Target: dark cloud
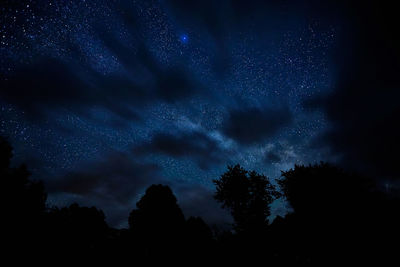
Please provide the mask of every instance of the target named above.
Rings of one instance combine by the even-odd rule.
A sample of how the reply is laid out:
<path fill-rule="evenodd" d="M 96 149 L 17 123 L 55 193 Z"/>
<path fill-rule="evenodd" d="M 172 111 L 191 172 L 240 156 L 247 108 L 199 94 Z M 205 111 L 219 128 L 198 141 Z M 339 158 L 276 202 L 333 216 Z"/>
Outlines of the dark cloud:
<path fill-rule="evenodd" d="M 117 152 L 112 152 L 105 158 L 99 161 L 84 165 L 59 178 L 46 180 L 46 187 L 51 196 L 58 195 L 62 195 L 65 202 L 78 202 L 82 205 L 95 205 L 104 210 L 110 225 L 117 227 L 126 227 L 129 213 L 135 207 L 135 203 L 145 191 L 146 188 L 153 184 L 162 184 L 169 185 L 177 196 L 179 203 L 186 217 L 193 216 L 202 216 L 205 220 L 211 224 L 223 225 L 231 222 L 231 218 L 228 212 L 221 209 L 219 205 L 213 198 L 213 192 L 203 186 L 196 184 L 189 184 L 183 181 L 174 181 L 165 179 L 160 173 L 160 167 L 154 164 L 144 163 L 139 163 L 134 159 L 132 154 Z"/>
<path fill-rule="evenodd" d="M 180 206 L 186 217 L 187 218 L 191 216 L 199 216 L 203 218 L 209 225 L 217 225 L 221 227 L 225 226 L 230 228 L 230 224 L 232 224 L 233 220 L 231 216 L 229 211 L 221 208 L 220 204 L 215 200 L 213 196 L 214 192 L 206 187 L 200 185 L 186 184 L 176 184 L 172 186 L 177 196 Z"/>
<path fill-rule="evenodd" d="M 191 132 L 187 132 L 179 133 L 175 135 L 173 134 L 159 133 L 155 134 L 149 142 L 138 146 L 134 148 L 134 151 L 139 154 L 154 153 L 162 154 L 177 158 L 185 158 L 190 159 L 197 163 L 198 166 L 203 169 L 207 169 L 214 165 L 224 163 L 230 152 L 222 148 L 218 142 L 202 132 L 197 132 L 193 131 Z"/>
<path fill-rule="evenodd" d="M 113 152 L 107 157 L 100 161 L 85 165 L 74 171 L 71 171 L 61 178 L 48 180 L 46 185 L 50 193 L 65 193 L 97 198 L 107 199 L 115 203 L 123 204 L 128 202 L 138 194 L 142 192 L 143 188 L 154 183 L 161 182 L 160 167 L 155 164 L 139 163 L 133 159 L 131 155 L 119 152 Z"/>
<path fill-rule="evenodd" d="M 108 31 L 109 25 L 98 24 L 94 25 L 94 38 L 104 49 L 104 56 L 112 56 L 122 68 L 105 74 L 98 72 L 86 61 L 90 60 L 80 46 L 67 41 L 63 43 L 64 50 L 68 51 L 68 55 L 55 57 L 38 57 L 32 51 L 32 63 L 21 63 L 16 65 L 15 70 L 0 80 L 0 99 L 6 103 L 18 106 L 21 110 L 25 111 L 27 118 L 33 121 L 39 121 L 55 111 L 66 109 L 72 112 L 90 117 L 89 108 L 98 107 L 108 110 L 116 116 L 109 124 L 124 125 L 124 121 L 140 121 L 140 110 L 144 105 L 161 101 L 172 103 L 186 99 L 198 93 L 204 94 L 207 90 L 193 76 L 178 59 L 166 65 L 158 61 L 148 46 L 142 32 L 141 25 L 137 21 L 137 11 L 123 0 L 120 8 L 128 8 L 118 13 L 121 22 L 132 39 L 135 45 L 117 38 L 116 33 Z"/>
<path fill-rule="evenodd" d="M 279 155 L 271 151 L 269 151 L 266 155 L 265 157 L 265 161 L 268 163 L 280 163 L 282 159 L 281 158 Z"/>
<path fill-rule="evenodd" d="M 338 76 L 335 90 L 330 94 L 311 99 L 306 102 L 306 107 L 323 109 L 332 126 L 323 135 L 318 137 L 317 144 L 329 148 L 332 154 L 340 157 L 342 165 L 380 177 L 400 177 L 400 170 L 398 166 L 398 159 L 400 128 L 399 120 L 400 116 L 400 107 L 398 101 L 400 97 L 400 58 L 399 41 L 394 39 L 398 30 L 394 25 L 396 15 L 394 6 L 386 6 L 382 4 L 372 5 L 368 2 L 357 6 L 352 11 L 349 27 L 349 32 L 344 32 L 342 38 L 342 45 L 338 47 L 336 59 L 338 64 Z"/>
<path fill-rule="evenodd" d="M 106 46 L 124 67 L 127 72 L 137 79 L 142 80 L 146 80 L 147 84 L 142 86 L 139 101 L 148 100 L 160 100 L 168 102 L 175 102 L 186 98 L 198 93 L 205 93 L 206 90 L 201 86 L 201 84 L 192 74 L 185 70 L 185 66 L 178 61 L 171 64 L 167 67 L 157 61 L 142 40 L 137 40 L 138 44 L 134 47 L 130 47 L 116 39 L 112 33 L 105 34 L 103 33 L 98 35 Z"/>
<path fill-rule="evenodd" d="M 284 127 L 289 125 L 292 121 L 292 115 L 288 108 L 281 108 L 277 109 L 267 108 L 265 109 L 253 108 L 242 110 L 235 110 L 231 111 L 227 120 L 223 123 L 222 130 L 224 134 L 242 144 L 249 145 L 261 142 L 274 135 Z"/>
<path fill-rule="evenodd" d="M 32 120 L 41 120 L 47 113 L 64 108 L 82 115 L 89 116 L 88 109 L 95 107 L 102 107 L 117 115 L 119 119 L 130 120 L 136 120 L 141 119 L 137 112 L 143 104 L 158 101 L 175 102 L 193 95 L 196 91 L 197 86 L 189 75 L 177 68 L 165 70 L 157 69 L 150 73 L 149 84 L 140 86 L 133 80 L 127 76 L 114 74 L 104 75 L 98 73 L 84 65 L 68 63 L 58 60 L 48 58 L 35 61 L 34 64 L 21 67 L 12 75 L 5 80 L 0 80 L 0 99 L 6 102 L 17 106 L 26 112 L 28 118 Z"/>
<path fill-rule="evenodd" d="M 87 109 L 96 106 L 102 106 L 121 117 L 127 119 L 135 120 L 139 117 L 129 106 L 134 100 L 139 98 L 143 93 L 128 80 L 122 77 L 114 76 L 105 76 L 98 74 L 82 65 L 64 62 L 50 58 L 39 59 L 32 64 L 23 66 L 6 79 L 0 82 L 1 89 L 0 97 L 10 104 L 16 105 L 27 113 L 28 118 L 35 120 L 40 119 L 49 112 L 65 108 L 78 113 L 87 115 Z"/>
<path fill-rule="evenodd" d="M 104 158 L 98 161 L 90 163 L 82 163 L 81 166 L 69 172 L 61 177 L 56 178 L 52 177 L 45 180 L 46 188 L 49 193 L 50 197 L 56 197 L 56 199 L 63 199 L 62 205 L 70 203 L 77 202 L 82 205 L 90 206 L 94 205 L 105 211 L 107 222 L 114 227 L 126 227 L 129 213 L 135 206 L 135 203 L 144 192 L 146 188 L 152 184 L 167 183 L 160 173 L 161 169 L 158 165 L 147 163 L 140 163 L 133 158 L 131 154 L 119 152 L 113 152 Z"/>

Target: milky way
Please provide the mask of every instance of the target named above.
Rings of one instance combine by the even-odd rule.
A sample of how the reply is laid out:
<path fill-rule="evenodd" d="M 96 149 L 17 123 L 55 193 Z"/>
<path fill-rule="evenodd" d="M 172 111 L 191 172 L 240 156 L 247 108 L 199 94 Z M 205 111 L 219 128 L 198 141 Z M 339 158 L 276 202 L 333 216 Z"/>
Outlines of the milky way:
<path fill-rule="evenodd" d="M 339 29 L 334 20 L 324 19 L 296 5 L 263 4 L 252 6 L 240 1 L 223 1 L 218 4 L 212 1 L 200 1 L 192 6 L 180 1 L 1 1 L 0 42 L 2 91 L 0 96 L 1 112 L 1 134 L 9 137 L 15 149 L 15 162 L 27 162 L 34 178 L 41 179 L 46 183 L 51 204 L 64 205 L 74 201 L 103 208 L 109 221 L 116 226 L 125 224 L 128 213 L 145 187 L 154 182 L 167 183 L 171 185 L 186 213 L 198 213 L 210 221 L 225 220 L 215 216 L 206 205 L 212 206 L 212 179 L 217 178 L 229 164 L 239 163 L 246 168 L 261 172 L 274 179 L 279 177 L 280 171 L 290 168 L 295 164 L 306 164 L 330 159 L 323 149 L 312 149 L 312 139 L 330 126 L 323 113 L 305 109 L 304 101 L 318 94 L 331 91 L 334 83 L 331 54 Z M 275 213 L 281 212 L 285 208 L 278 204 Z"/>

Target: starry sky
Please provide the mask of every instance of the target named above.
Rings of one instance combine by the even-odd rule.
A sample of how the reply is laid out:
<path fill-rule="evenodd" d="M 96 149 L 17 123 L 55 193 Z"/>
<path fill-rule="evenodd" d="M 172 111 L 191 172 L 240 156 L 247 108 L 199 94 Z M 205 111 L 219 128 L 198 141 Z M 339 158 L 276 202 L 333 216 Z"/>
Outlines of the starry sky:
<path fill-rule="evenodd" d="M 185 214 L 202 216 L 209 223 L 221 224 L 229 222 L 230 218 L 212 198 L 213 188 L 212 181 L 225 171 L 227 165 L 239 163 L 244 167 L 263 173 L 273 180 L 295 164 L 309 164 L 323 160 L 358 169 L 382 175 L 386 181 L 399 176 L 394 160 L 389 158 L 398 147 L 396 119 L 400 109 L 395 100 L 398 96 L 398 54 L 387 35 L 381 36 L 385 21 L 371 29 L 367 20 L 381 16 L 371 12 L 368 6 L 363 8 L 340 1 L 262 1 L 106 0 L 36 0 L 6 1 L 0 3 L 0 134 L 8 137 L 14 147 L 14 163 L 26 162 L 35 179 L 43 180 L 49 195 L 49 204 L 61 206 L 76 202 L 103 208 L 110 226 L 126 227 L 129 212 L 148 186 L 154 183 L 168 184 L 172 187 Z M 273 214 L 284 214 L 287 208 L 283 201 L 274 203 Z"/>

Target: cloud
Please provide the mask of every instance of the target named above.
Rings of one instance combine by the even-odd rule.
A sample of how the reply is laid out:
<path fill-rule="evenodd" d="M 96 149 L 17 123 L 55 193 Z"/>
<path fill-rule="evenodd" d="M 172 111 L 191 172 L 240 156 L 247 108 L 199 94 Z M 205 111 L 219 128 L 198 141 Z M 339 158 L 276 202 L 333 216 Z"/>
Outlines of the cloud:
<path fill-rule="evenodd" d="M 127 8 L 130 12 L 120 12 L 116 14 L 121 27 L 128 33 L 123 40 L 109 29 L 109 25 L 99 23 L 93 26 L 93 33 L 88 38 L 102 49 L 93 57 L 93 51 L 89 52 L 89 47 L 76 43 L 72 40 L 63 42 L 63 49 L 69 53 L 55 57 L 46 55 L 38 56 L 36 50 L 31 53 L 32 58 L 31 63 L 16 63 L 13 71 L 0 80 L 0 101 L 19 107 L 31 121 L 42 121 L 49 118 L 48 115 L 64 109 L 93 119 L 89 111 L 92 107 L 106 109 L 117 117 L 112 121 L 122 126 L 124 121 L 137 121 L 141 119 L 140 113 L 144 106 L 160 102 L 175 103 L 186 100 L 197 94 L 204 94 L 208 92 L 187 68 L 180 62 L 179 58 L 166 64 L 159 61 L 147 43 L 142 31 L 145 26 L 138 23 L 135 8 L 123 0 L 120 8 Z M 104 74 L 89 62 L 98 61 L 98 53 L 106 65 L 113 65 Z M 133 45 L 129 42 L 130 38 L 135 41 Z"/>
<path fill-rule="evenodd" d="M 127 219 L 130 211 L 134 208 L 136 202 L 145 191 L 147 187 L 153 184 L 168 184 L 161 174 L 161 169 L 158 165 L 149 163 L 140 163 L 134 159 L 130 153 L 117 152 L 115 150 L 100 160 L 89 163 L 85 163 L 73 170 L 58 178 L 47 178 L 45 181 L 46 188 L 49 194 L 50 200 L 54 200 L 55 204 L 62 206 L 76 202 L 82 205 L 89 206 L 95 205 L 105 212 L 107 221 L 111 226 L 120 228 L 127 227 Z"/>
<path fill-rule="evenodd" d="M 282 159 L 281 158 L 278 154 L 271 151 L 267 153 L 266 152 L 265 161 L 265 162 L 270 163 L 280 163 Z"/>
<path fill-rule="evenodd" d="M 97 162 L 90 163 L 70 172 L 58 179 L 54 179 L 46 181 L 46 185 L 50 193 L 66 193 L 96 198 L 109 199 L 110 201 L 123 204 L 130 201 L 145 187 L 154 183 L 161 182 L 160 168 L 157 164 L 139 163 L 134 160 L 130 154 L 119 152 L 112 152 L 105 158 Z"/>
<path fill-rule="evenodd" d="M 175 102 L 189 97 L 195 94 L 199 86 L 190 75 L 177 66 L 172 67 L 165 70 L 153 63 L 152 69 L 145 69 L 146 75 L 136 74 L 130 77 L 126 74 L 109 74 L 105 75 L 98 73 L 84 64 L 67 62 L 50 58 L 42 58 L 29 65 L 22 66 L 6 79 L 0 80 L 0 98 L 8 103 L 16 105 L 28 114 L 28 118 L 40 120 L 50 111 L 64 108 L 83 115 L 88 115 L 86 110 L 94 106 L 105 108 L 123 119 L 136 120 L 140 117 L 135 110 L 147 103 L 151 103 L 156 101 Z M 137 81 L 147 75 L 149 77 L 145 83 L 140 85 Z M 148 61 L 144 63 L 138 60 L 139 65 L 144 64 L 149 65 Z"/>
<path fill-rule="evenodd" d="M 193 216 L 201 216 L 210 224 L 224 225 L 231 222 L 231 218 L 228 212 L 221 209 L 219 205 L 213 198 L 213 192 L 209 189 L 201 185 L 196 184 L 192 184 L 182 181 L 169 180 L 162 176 L 161 169 L 158 165 L 149 163 L 138 163 L 131 153 L 113 152 L 99 161 L 82 165 L 78 168 L 57 179 L 45 179 L 46 186 L 51 198 L 58 195 L 57 199 L 63 198 L 64 204 L 68 203 L 77 202 L 82 205 L 92 206 L 93 205 L 97 206 L 105 212 L 107 221 L 111 226 L 118 227 L 127 227 L 127 221 L 130 211 L 136 207 L 135 204 L 144 193 L 146 188 L 153 184 L 160 184 L 169 185 L 178 199 L 178 201 L 186 217 Z"/>
<path fill-rule="evenodd" d="M 217 140 L 212 138 L 204 133 L 196 131 L 191 131 L 189 132 L 181 132 L 177 134 L 156 133 L 149 142 L 145 143 L 134 148 L 134 151 L 139 154 L 147 154 L 149 153 L 162 154 L 176 158 L 190 158 L 202 169 L 208 169 L 213 165 L 223 163 L 229 155 L 229 151 L 221 146 Z"/>
<path fill-rule="evenodd" d="M 49 58 L 42 58 L 29 65 L 22 66 L 18 69 L 8 78 L 0 82 L 2 89 L 0 93 L 0 97 L 9 103 L 17 106 L 26 112 L 28 118 L 35 120 L 42 119 L 48 112 L 65 108 L 79 113 L 88 115 L 85 108 L 89 108 L 95 106 L 102 106 L 121 117 L 128 119 L 137 119 L 137 115 L 133 110 L 129 108 L 129 102 L 137 98 L 142 95 L 138 88 L 128 80 L 122 77 L 114 76 L 110 76 L 106 77 L 86 68 L 82 65 L 63 62 L 60 60 Z"/>
<path fill-rule="evenodd" d="M 138 40 L 136 47 L 130 47 L 116 39 L 111 33 L 105 34 L 102 33 L 99 37 L 103 40 L 106 46 L 113 54 L 123 66 L 129 76 L 135 77 L 138 81 L 143 80 L 145 84 L 141 81 L 142 84 L 141 89 L 142 94 L 138 101 L 159 100 L 172 103 L 185 99 L 196 94 L 203 94 L 207 91 L 195 77 L 190 72 L 186 71 L 184 66 L 178 62 L 171 62 L 168 67 L 157 61 L 142 40 Z"/>
<path fill-rule="evenodd" d="M 253 108 L 242 110 L 232 110 L 229 114 L 228 118 L 223 122 L 222 131 L 225 135 L 244 145 L 253 145 L 251 144 L 262 142 L 278 133 L 282 128 L 289 125 L 292 121 L 292 115 L 288 108 L 281 108 L 277 109 L 267 108 L 265 109 Z"/>
<path fill-rule="evenodd" d="M 233 220 L 231 216 L 229 211 L 222 209 L 220 204 L 215 200 L 213 196 L 214 192 L 206 187 L 200 185 L 184 184 L 177 184 L 172 185 L 173 190 L 176 195 L 178 199 L 178 203 L 187 218 L 191 216 L 199 216 L 203 218 L 208 225 L 228 226 L 228 224 L 232 224 Z"/>
<path fill-rule="evenodd" d="M 67 63 L 60 60 L 47 58 L 36 61 L 32 64 L 21 67 L 11 76 L 6 80 L 0 80 L 1 89 L 0 94 L 0 99 L 10 104 L 16 105 L 26 113 L 28 119 L 35 121 L 41 121 L 50 112 L 65 109 L 81 115 L 89 116 L 88 110 L 93 107 L 102 107 L 124 120 L 139 120 L 138 110 L 146 103 L 153 103 L 157 101 L 174 102 L 187 98 L 196 93 L 197 86 L 189 75 L 178 68 L 163 71 L 159 70 L 152 72 L 148 85 L 139 86 L 134 80 L 125 75 L 110 74 L 103 75 L 78 64 Z"/>

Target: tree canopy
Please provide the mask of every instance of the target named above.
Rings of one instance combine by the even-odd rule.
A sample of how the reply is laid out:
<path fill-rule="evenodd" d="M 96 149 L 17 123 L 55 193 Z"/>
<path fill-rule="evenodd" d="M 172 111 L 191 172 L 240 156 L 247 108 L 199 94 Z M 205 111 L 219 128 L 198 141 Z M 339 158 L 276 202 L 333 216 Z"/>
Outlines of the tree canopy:
<path fill-rule="evenodd" d="M 218 179 L 212 180 L 216 186 L 216 191 L 214 196 L 216 200 L 222 203 L 222 207 L 230 210 L 235 222 L 234 226 L 236 231 L 239 232 L 263 231 L 268 225 L 268 217 L 270 214 L 270 205 L 280 194 L 271 183 L 267 177 L 254 171 L 247 171 L 239 165 L 228 166 L 228 170 Z"/>

